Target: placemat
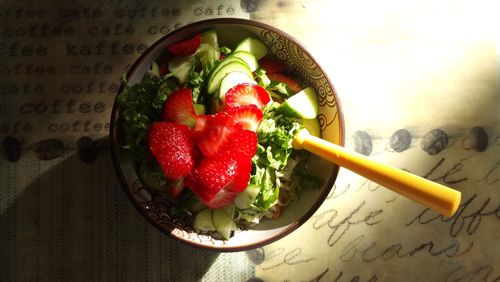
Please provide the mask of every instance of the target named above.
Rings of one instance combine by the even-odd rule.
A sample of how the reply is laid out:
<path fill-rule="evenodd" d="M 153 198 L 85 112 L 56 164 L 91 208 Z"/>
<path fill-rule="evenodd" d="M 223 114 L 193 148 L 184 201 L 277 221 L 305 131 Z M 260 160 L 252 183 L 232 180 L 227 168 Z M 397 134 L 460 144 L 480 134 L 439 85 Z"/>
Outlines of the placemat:
<path fill-rule="evenodd" d="M 60 157 L 49 161 L 40 161 L 32 151 L 24 151 L 20 160 L 14 163 L 1 159 L 0 164 L 0 281 L 245 281 L 253 276 L 253 264 L 245 253 L 234 253 L 224 254 L 194 249 L 177 242 L 150 225 L 137 211 L 129 201 L 116 179 L 108 151 L 103 148 L 94 162 L 87 164 L 81 160 L 76 150 L 65 151 Z"/>
<path fill-rule="evenodd" d="M 322 0 L 288 1 L 253 0 L 231 1 L 1 1 L 0 6 L 0 134 L 3 154 L 0 163 L 0 281 L 315 281 L 500 281 L 499 189 L 500 181 L 500 114 L 498 4 L 494 1 L 332 1 Z M 282 29 L 301 41 L 321 64 L 332 80 L 339 95 L 346 123 L 347 148 L 458 189 L 463 193 L 462 203 L 456 215 L 449 218 L 442 217 L 384 188 L 343 169 L 327 200 L 305 225 L 285 238 L 267 246 L 247 252 L 223 254 L 196 250 L 178 243 L 158 231 L 142 218 L 125 196 L 115 177 L 108 148 L 109 117 L 121 76 L 147 46 L 162 36 L 190 22 L 216 17 L 241 17 L 260 21 Z"/>
<path fill-rule="evenodd" d="M 253 265 L 245 253 L 222 254 L 191 249 L 173 240 L 153 227 L 135 210 L 116 180 L 107 144 L 111 109 L 122 76 L 138 56 L 152 43 L 162 36 L 190 22 L 217 17 L 249 17 L 237 1 L 1 1 L 0 6 L 0 56 L 2 63 L 0 70 L 0 132 L 3 154 L 0 163 L 0 281 L 245 281 L 253 276 Z"/>

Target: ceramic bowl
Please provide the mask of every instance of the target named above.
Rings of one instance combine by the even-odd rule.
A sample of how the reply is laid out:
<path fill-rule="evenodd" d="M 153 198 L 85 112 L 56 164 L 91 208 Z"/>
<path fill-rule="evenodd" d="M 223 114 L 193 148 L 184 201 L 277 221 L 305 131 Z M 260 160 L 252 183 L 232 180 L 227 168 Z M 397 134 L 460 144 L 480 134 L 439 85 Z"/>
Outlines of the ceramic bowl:
<path fill-rule="evenodd" d="M 164 195 L 148 188 L 140 182 L 133 164 L 124 157 L 120 149 L 120 109 L 115 100 L 111 121 L 111 140 L 112 156 L 118 178 L 130 200 L 144 217 L 157 228 L 174 239 L 193 247 L 217 251 L 243 251 L 263 246 L 281 238 L 295 230 L 309 219 L 325 200 L 335 182 L 339 168 L 315 156 L 311 162 L 313 169 L 322 180 L 322 185 L 314 189 L 309 189 L 300 195 L 299 199 L 284 209 L 281 217 L 277 220 L 264 220 L 256 226 L 245 230 L 236 231 L 230 240 L 219 240 L 208 234 L 197 234 L 192 227 L 193 216 L 174 217 L 169 214 L 170 203 Z M 295 39 L 283 31 L 259 22 L 240 19 L 212 19 L 187 25 L 161 38 L 145 51 L 133 65 L 127 74 L 128 85 L 139 83 L 152 63 L 164 53 L 169 44 L 192 37 L 196 34 L 209 29 L 216 29 L 220 43 L 231 47 L 241 40 L 249 36 L 260 38 L 266 45 L 269 53 L 283 62 L 289 70 L 297 74 L 304 84 L 314 87 L 317 93 L 320 107 L 319 118 L 322 138 L 337 144 L 344 145 L 344 125 L 337 95 L 331 82 L 319 64 L 306 49 Z M 122 84 L 119 93 L 125 88 Z"/>

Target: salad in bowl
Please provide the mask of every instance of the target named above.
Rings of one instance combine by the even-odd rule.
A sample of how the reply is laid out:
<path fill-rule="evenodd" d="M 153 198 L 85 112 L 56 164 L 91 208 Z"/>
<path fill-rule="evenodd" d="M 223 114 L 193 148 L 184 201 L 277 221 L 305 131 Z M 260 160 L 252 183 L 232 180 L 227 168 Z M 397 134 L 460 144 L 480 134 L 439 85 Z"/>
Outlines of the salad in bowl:
<path fill-rule="evenodd" d="M 343 143 L 342 121 L 334 91 L 325 75 L 307 52 L 302 50 L 295 40 L 282 32 L 260 23 L 236 19 L 220 19 L 201 22 L 189 25 L 160 40 L 143 55 L 123 79 L 122 87 L 116 99 L 112 120 L 113 159 L 121 182 L 131 199 L 142 213 L 159 228 L 177 239 L 194 246 L 220 250 L 239 250 L 253 248 L 273 241 L 291 232 L 311 216 L 327 195 L 337 175 L 338 168 L 304 151 L 294 150 L 292 146 L 294 135 L 304 127 L 312 134 L 328 138 L 339 144 Z"/>

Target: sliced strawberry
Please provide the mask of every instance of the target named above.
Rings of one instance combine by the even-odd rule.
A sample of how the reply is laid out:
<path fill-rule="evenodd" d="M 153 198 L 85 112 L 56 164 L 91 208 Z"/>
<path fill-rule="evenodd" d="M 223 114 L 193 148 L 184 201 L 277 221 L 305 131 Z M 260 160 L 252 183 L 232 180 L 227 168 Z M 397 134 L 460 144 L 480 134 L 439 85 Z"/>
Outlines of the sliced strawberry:
<path fill-rule="evenodd" d="M 275 59 L 270 57 L 264 57 L 258 61 L 259 65 L 259 67 L 265 70 L 267 75 L 271 74 L 272 73 L 280 73 L 284 71 L 285 69 L 284 65 L 282 63 Z"/>
<path fill-rule="evenodd" d="M 223 146 L 221 150 L 223 152 L 228 152 L 239 151 L 243 152 L 249 156 L 249 157 L 253 157 L 255 155 L 257 148 L 257 136 L 256 132 L 248 130 L 239 130 L 231 135 L 230 141 Z"/>
<path fill-rule="evenodd" d="M 244 191 L 250 178 L 250 173 L 252 168 L 251 163 L 251 159 L 245 154 L 239 151 L 221 154 L 201 160 L 199 164 L 192 170 L 191 174 L 186 177 L 186 184 L 209 208 L 217 208 L 232 203 L 237 193 Z"/>
<path fill-rule="evenodd" d="M 163 106 L 163 111 L 162 116 L 163 120 L 177 122 L 191 127 L 195 124 L 196 120 L 196 115 L 193 104 L 192 95 L 192 90 L 188 88 L 181 88 L 175 92 L 170 95 L 165 102 Z"/>
<path fill-rule="evenodd" d="M 186 176 L 190 172 L 194 165 L 193 152 L 193 146 L 191 138 L 186 134 L 187 128 L 186 126 L 172 122 L 153 122 L 149 128 L 147 138 L 150 150 L 162 169 L 164 174 L 167 179 L 178 180 Z"/>
<path fill-rule="evenodd" d="M 218 192 L 212 199 L 208 201 L 204 201 L 204 203 L 207 207 L 212 208 L 218 208 L 232 204 L 238 193 L 239 192 L 232 191 L 225 188 L 224 188 Z"/>
<path fill-rule="evenodd" d="M 255 132 L 259 126 L 263 118 L 263 114 L 261 110 L 254 105 L 245 106 L 229 108 L 226 112 L 233 117 L 236 122 L 241 124 L 243 129 L 251 130 Z"/>
<path fill-rule="evenodd" d="M 200 115 L 196 117 L 196 120 L 194 125 L 192 129 L 192 133 L 194 137 L 194 139 L 198 139 L 196 138 L 203 135 L 202 134 L 205 132 L 207 126 L 207 122 L 209 115 Z"/>
<path fill-rule="evenodd" d="M 167 48 L 170 53 L 175 56 L 189 56 L 195 53 L 198 48 L 200 45 L 202 40 L 201 35 L 197 34 L 197 35 L 189 39 L 169 45 Z"/>
<path fill-rule="evenodd" d="M 262 109 L 270 100 L 270 96 L 266 90 L 260 86 L 254 84 L 246 83 L 242 83 L 235 86 L 228 90 L 225 96 L 226 98 L 226 110 L 232 107 L 244 106 L 251 105 L 255 105 L 258 109 Z"/>
<path fill-rule="evenodd" d="M 270 73 L 272 74 L 268 74 L 268 78 L 272 81 L 281 82 L 286 84 L 293 92 L 297 92 L 301 91 L 302 88 L 298 82 L 286 75 L 279 73 Z"/>
<path fill-rule="evenodd" d="M 195 126 L 195 130 L 193 132 L 196 144 L 205 157 L 213 156 L 219 153 L 224 145 L 231 140 L 231 135 L 235 132 L 241 129 L 241 125 L 235 123 L 237 122 L 227 112 L 221 112 L 213 115 L 206 115 L 204 123 L 202 127 L 203 119 L 198 123 L 199 127 Z"/>

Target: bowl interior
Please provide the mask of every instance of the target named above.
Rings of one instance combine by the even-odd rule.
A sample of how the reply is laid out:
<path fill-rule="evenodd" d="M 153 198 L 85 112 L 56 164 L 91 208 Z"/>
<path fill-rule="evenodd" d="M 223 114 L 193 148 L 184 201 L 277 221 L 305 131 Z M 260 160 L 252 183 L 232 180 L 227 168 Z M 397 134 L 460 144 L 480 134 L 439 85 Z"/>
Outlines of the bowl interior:
<path fill-rule="evenodd" d="M 231 239 L 226 241 L 214 239 L 212 236 L 195 233 L 192 227 L 190 217 L 180 218 L 174 218 L 168 214 L 169 204 L 165 197 L 156 192 L 148 190 L 139 180 L 133 164 L 122 157 L 119 151 L 119 108 L 115 105 L 113 113 L 111 135 L 113 146 L 113 157 L 120 180 L 131 200 L 142 214 L 158 228 L 176 239 L 193 246 L 220 251 L 239 251 L 258 247 L 278 239 L 293 231 L 308 219 L 317 209 L 326 197 L 334 183 L 338 172 L 338 167 L 316 157 L 311 158 L 312 169 L 322 180 L 322 185 L 314 189 L 305 190 L 299 195 L 299 200 L 285 208 L 279 220 L 263 220 L 259 225 L 244 231 L 237 231 Z M 311 56 L 298 42 L 288 35 L 267 25 L 251 21 L 238 19 L 221 19 L 200 22 L 186 26 L 161 39 L 149 48 L 133 66 L 128 74 L 128 84 L 132 85 L 140 82 L 150 65 L 165 52 L 165 47 L 172 43 L 192 36 L 207 29 L 216 29 L 221 45 L 234 46 L 241 40 L 249 36 L 260 38 L 266 45 L 270 53 L 284 62 L 289 70 L 297 74 L 305 84 L 314 87 L 318 95 L 320 110 L 319 116 L 322 138 L 334 143 L 343 145 L 343 123 L 335 92 L 327 77 L 319 66 Z"/>

